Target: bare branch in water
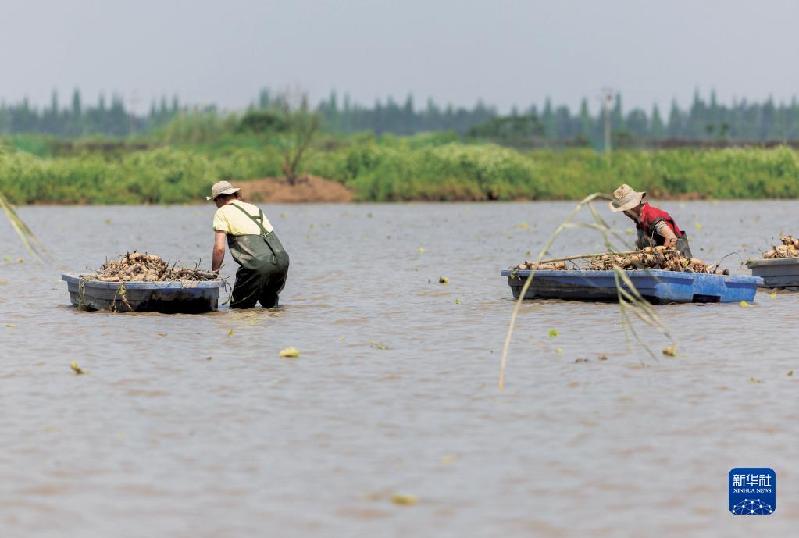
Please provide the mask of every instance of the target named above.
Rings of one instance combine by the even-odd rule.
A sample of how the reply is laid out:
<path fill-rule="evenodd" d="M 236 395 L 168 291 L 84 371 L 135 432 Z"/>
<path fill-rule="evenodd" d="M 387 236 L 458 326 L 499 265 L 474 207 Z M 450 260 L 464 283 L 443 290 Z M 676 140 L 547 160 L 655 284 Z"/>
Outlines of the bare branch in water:
<path fill-rule="evenodd" d="M 674 343 L 666 327 L 660 320 L 651 305 L 640 294 L 622 267 L 614 266 L 615 283 L 618 293 L 621 320 L 629 347 L 631 335 L 654 359 L 656 356 L 645 342 L 639 336 L 631 320 L 631 315 L 648 325 L 655 328 Z M 581 200 L 567 217 L 550 236 L 538 255 L 535 267 L 539 266 L 545 255 L 561 232 L 570 228 L 588 228 L 601 233 L 607 252 L 616 252 L 620 251 L 613 245 L 612 238 L 617 240 L 623 245 L 627 240 L 611 228 L 591 204 L 594 200 L 610 198 L 606 194 L 594 193 Z M 533 268 L 524 283 L 513 309 L 501 355 L 498 384 L 500 391 L 504 389 L 509 348 L 521 304 L 533 281 L 537 269 Z M 590 223 L 580 222 L 572 222 L 576 215 L 587 205 L 595 222 Z"/>
<path fill-rule="evenodd" d="M 6 197 L 0 191 L 0 205 L 9 222 L 19 236 L 25 247 L 28 251 L 37 261 L 42 262 L 48 257 L 47 252 L 45 248 L 25 223 L 18 215 Z"/>

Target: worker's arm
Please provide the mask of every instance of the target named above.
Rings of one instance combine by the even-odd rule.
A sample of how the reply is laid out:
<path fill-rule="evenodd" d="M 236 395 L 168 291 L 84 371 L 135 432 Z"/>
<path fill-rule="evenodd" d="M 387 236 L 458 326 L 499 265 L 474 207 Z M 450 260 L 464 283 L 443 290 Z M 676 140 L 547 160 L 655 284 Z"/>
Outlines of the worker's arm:
<path fill-rule="evenodd" d="M 656 224 L 656 232 L 664 238 L 664 246 L 667 248 L 676 248 L 677 238 L 675 234 L 670 227 L 665 221 L 662 220 Z"/>
<path fill-rule="evenodd" d="M 214 245 L 212 255 L 212 263 L 211 267 L 212 271 L 218 271 L 223 263 L 225 253 L 226 233 L 224 232 L 216 231 Z"/>

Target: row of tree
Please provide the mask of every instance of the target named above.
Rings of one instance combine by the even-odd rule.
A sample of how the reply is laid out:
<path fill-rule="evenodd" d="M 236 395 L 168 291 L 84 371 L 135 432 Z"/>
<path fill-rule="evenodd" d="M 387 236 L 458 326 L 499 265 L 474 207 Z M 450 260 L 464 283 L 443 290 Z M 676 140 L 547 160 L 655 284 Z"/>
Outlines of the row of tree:
<path fill-rule="evenodd" d="M 75 137 L 87 135 L 104 135 L 118 137 L 147 132 L 169 121 L 183 109 L 176 95 L 170 99 L 164 97 L 151 103 L 149 113 L 145 115 L 134 114 L 126 106 L 121 96 L 112 93 L 109 102 L 102 93 L 95 104 L 85 104 L 80 91 L 75 89 L 67 105 L 61 105 L 57 91 L 52 93 L 50 105 L 43 107 L 34 107 L 26 97 L 21 102 L 13 104 L 0 103 L 0 134 L 15 134 L 34 133 L 68 137 Z"/>
<path fill-rule="evenodd" d="M 384 102 L 379 100 L 371 107 L 353 103 L 347 94 L 341 100 L 335 92 L 317 106 L 328 130 L 345 133 L 371 131 L 378 133 L 410 134 L 428 131 L 454 131 L 463 135 L 493 139 L 513 145 L 565 144 L 602 146 L 607 128 L 615 144 L 632 145 L 638 143 L 680 141 L 709 142 L 759 142 L 799 140 L 799 101 L 795 98 L 788 103 L 775 103 L 771 97 L 763 102 L 736 101 L 729 105 L 719 103 L 714 90 L 706 100 L 697 91 L 689 108 L 683 108 L 674 100 L 665 115 L 656 104 L 648 111 L 638 108 L 625 110 L 620 92 L 614 95 L 610 106 L 592 111 L 586 98 L 582 100 L 577 110 L 573 111 L 566 105 L 556 106 L 547 98 L 542 106 L 532 105 L 523 111 L 514 106 L 509 115 L 500 115 L 496 108 L 479 101 L 471 108 L 440 106 L 430 98 L 422 108 L 416 107 L 412 94 L 400 103 L 390 97 Z M 263 89 L 256 105 L 263 108 L 271 107 L 279 97 Z"/>
<path fill-rule="evenodd" d="M 729 105 L 719 103 L 713 91 L 706 99 L 697 91 L 690 106 L 682 109 L 675 100 L 665 113 L 656 104 L 649 111 L 638 108 L 624 110 L 621 94 L 616 94 L 606 110 L 590 107 L 586 98 L 575 111 L 564 105 L 555 106 L 549 98 L 541 106 L 533 105 L 523 110 L 514 107 L 509 115 L 500 115 L 496 108 L 479 101 L 472 107 L 441 106 L 431 99 L 419 108 L 411 95 L 399 103 L 390 97 L 371 106 L 355 103 L 345 94 L 342 99 L 334 92 L 314 108 L 328 131 L 346 133 L 369 131 L 404 135 L 428 131 L 453 131 L 463 135 L 494 140 L 511 145 L 603 145 L 606 132 L 610 131 L 614 144 L 629 145 L 674 141 L 688 141 L 705 143 L 799 141 L 799 101 L 795 98 L 787 103 L 776 103 L 770 98 L 762 102 L 736 101 Z M 68 137 L 96 134 L 120 137 L 132 134 L 149 132 L 173 119 L 176 115 L 193 110 L 181 105 L 177 97 L 153 102 L 148 114 L 133 114 L 119 95 L 112 95 L 108 103 L 102 94 L 95 105 L 85 105 L 79 90 L 75 90 L 68 105 L 62 107 L 55 91 L 48 107 L 33 107 L 26 98 L 15 104 L 0 103 L 0 134 L 37 133 Z M 256 110 L 299 108 L 307 107 L 307 98 L 300 94 L 293 96 L 286 92 L 272 92 L 264 88 L 249 109 Z M 215 107 L 203 108 L 203 113 L 216 114 Z"/>

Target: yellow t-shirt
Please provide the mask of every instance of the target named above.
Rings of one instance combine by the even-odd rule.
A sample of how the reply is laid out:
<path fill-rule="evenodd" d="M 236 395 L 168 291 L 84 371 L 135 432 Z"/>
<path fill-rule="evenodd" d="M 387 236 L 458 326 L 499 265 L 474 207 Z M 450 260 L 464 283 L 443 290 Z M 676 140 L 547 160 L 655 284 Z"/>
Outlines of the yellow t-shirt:
<path fill-rule="evenodd" d="M 213 223 L 213 230 L 236 236 L 253 234 L 258 235 L 262 232 L 257 224 L 240 210 L 232 205 L 235 204 L 242 208 L 249 214 L 257 218 L 259 217 L 259 208 L 251 204 L 237 200 L 218 208 L 214 216 Z M 265 215 L 262 223 L 267 232 L 273 231 L 273 227 Z"/>

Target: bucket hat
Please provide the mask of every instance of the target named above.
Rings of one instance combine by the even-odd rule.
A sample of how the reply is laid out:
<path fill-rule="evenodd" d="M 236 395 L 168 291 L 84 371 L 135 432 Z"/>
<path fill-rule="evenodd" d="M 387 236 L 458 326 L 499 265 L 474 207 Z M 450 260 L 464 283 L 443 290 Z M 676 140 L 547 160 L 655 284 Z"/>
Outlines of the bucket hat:
<path fill-rule="evenodd" d="M 627 184 L 622 184 L 613 192 L 613 200 L 609 203 L 609 207 L 612 212 L 620 212 L 628 210 L 638 206 L 646 196 L 646 192 L 638 192 L 634 190 Z"/>
<path fill-rule="evenodd" d="M 221 195 L 233 194 L 241 190 L 241 189 L 233 186 L 230 182 L 224 180 L 214 183 L 211 189 L 211 196 L 206 198 L 206 200 L 214 200 Z"/>

